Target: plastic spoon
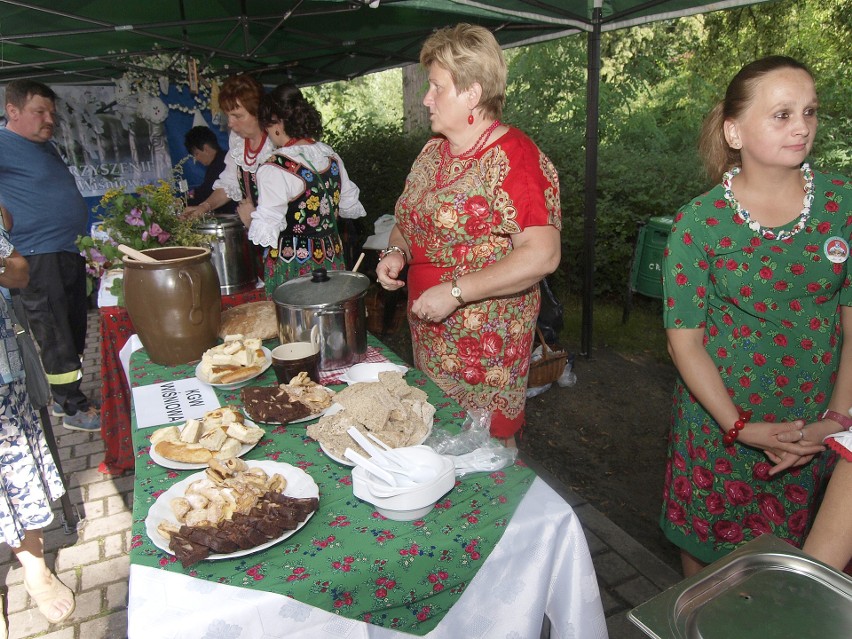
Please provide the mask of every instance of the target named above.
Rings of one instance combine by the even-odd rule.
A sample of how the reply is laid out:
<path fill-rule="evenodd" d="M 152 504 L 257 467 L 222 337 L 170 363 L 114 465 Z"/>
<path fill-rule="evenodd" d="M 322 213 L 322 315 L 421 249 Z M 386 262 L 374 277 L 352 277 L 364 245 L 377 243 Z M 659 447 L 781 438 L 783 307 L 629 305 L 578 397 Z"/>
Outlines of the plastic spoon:
<path fill-rule="evenodd" d="M 350 448 L 346 448 L 343 455 L 357 465 L 363 468 L 389 485 L 396 487 L 398 484 L 396 478 L 389 471 L 382 468 L 368 459 L 364 457 Z"/>

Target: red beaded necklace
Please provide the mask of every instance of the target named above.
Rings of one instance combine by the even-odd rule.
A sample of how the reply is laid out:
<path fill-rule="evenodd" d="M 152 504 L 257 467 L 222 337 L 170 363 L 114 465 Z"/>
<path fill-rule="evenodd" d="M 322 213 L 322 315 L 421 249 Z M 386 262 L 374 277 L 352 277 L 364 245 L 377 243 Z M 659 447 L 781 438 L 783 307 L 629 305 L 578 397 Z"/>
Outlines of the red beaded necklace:
<path fill-rule="evenodd" d="M 246 137 L 244 147 L 244 165 L 247 167 L 252 166 L 256 163 L 257 159 L 264 147 L 267 139 L 267 134 L 264 130 L 259 145 L 255 150 L 251 148 L 250 140 Z"/>
<path fill-rule="evenodd" d="M 451 185 L 458 181 L 467 170 L 469 166 L 467 166 L 448 181 L 444 181 L 442 176 L 444 171 L 445 164 L 448 157 L 454 160 L 465 160 L 476 156 L 485 146 L 492 132 L 502 123 L 496 118 L 483 132 L 472 147 L 457 155 L 451 152 L 449 140 L 445 139 L 440 148 L 440 159 L 436 174 L 436 186 L 441 189 Z"/>

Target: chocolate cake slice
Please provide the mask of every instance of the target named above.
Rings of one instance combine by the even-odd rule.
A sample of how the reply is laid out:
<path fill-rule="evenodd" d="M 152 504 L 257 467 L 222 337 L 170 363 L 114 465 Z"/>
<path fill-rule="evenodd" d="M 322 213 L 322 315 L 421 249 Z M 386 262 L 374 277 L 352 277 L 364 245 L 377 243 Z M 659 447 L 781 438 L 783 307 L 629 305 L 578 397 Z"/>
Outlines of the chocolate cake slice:
<path fill-rule="evenodd" d="M 291 401 L 287 392 L 278 386 L 272 387 L 244 387 L 241 392 L 242 403 L 246 412 L 252 420 L 267 423 L 288 423 L 294 420 L 309 416 L 312 412 L 309 407 L 298 401 Z"/>
<path fill-rule="evenodd" d="M 278 493 L 266 492 L 249 513 L 234 513 L 233 518 L 222 522 L 217 526 L 192 526 L 182 525 L 177 533 L 171 535 L 169 546 L 185 569 L 207 557 L 212 553 L 229 554 L 238 550 L 245 550 L 279 537 L 285 532 L 294 529 L 318 508 L 318 498 L 299 498 L 287 497 Z"/>

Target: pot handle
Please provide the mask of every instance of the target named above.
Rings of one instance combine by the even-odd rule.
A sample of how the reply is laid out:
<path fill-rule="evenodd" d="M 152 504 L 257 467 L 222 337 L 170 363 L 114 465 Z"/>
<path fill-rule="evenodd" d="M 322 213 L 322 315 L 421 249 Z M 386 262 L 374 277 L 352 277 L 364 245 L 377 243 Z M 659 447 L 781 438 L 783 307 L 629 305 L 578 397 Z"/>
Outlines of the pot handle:
<path fill-rule="evenodd" d="M 316 353 L 320 352 L 321 348 L 319 329 L 318 325 L 314 325 L 311 330 L 310 341 L 314 348 L 314 352 Z"/>
<path fill-rule="evenodd" d="M 191 324 L 195 325 L 202 324 L 204 317 L 201 305 L 201 289 L 200 282 L 190 271 L 181 270 L 178 277 L 185 278 L 189 281 L 191 292 L 192 305 L 190 309 L 188 317 Z"/>

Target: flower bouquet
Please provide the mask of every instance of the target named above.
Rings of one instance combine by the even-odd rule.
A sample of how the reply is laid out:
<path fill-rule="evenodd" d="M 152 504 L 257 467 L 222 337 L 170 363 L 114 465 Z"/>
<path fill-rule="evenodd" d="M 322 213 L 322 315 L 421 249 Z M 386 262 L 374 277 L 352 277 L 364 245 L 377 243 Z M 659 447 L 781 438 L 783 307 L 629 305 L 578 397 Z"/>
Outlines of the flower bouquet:
<path fill-rule="evenodd" d="M 201 246 L 209 243 L 209 237 L 195 230 L 193 221 L 182 219 L 180 215 L 186 206 L 186 200 L 177 187 L 181 173 L 182 162 L 176 167 L 173 181 L 160 180 L 156 183 L 140 186 L 131 194 L 117 188 L 108 190 L 102 197 L 96 211 L 100 222 L 90 235 L 77 237 L 76 245 L 85 259 L 87 272 L 93 278 L 101 278 L 108 270 L 121 265 L 122 254 L 117 247 L 120 243 L 139 250 L 164 246 Z M 116 278 L 110 290 L 120 301 L 123 296 L 121 278 Z"/>

